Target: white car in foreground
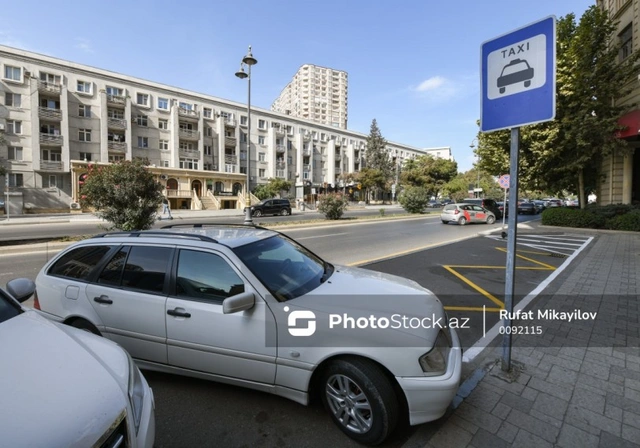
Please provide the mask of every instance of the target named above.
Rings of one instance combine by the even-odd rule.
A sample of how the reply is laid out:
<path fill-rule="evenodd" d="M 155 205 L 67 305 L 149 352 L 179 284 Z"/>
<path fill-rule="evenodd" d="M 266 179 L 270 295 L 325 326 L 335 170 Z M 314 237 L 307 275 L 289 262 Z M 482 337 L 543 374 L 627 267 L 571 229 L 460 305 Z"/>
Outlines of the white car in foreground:
<path fill-rule="evenodd" d="M 0 288 L 0 357 L 3 366 L 0 372 L 0 445 L 8 447 L 94 448 L 152 448 L 155 437 L 154 402 L 151 389 L 128 354 L 116 344 L 87 332 L 53 322 L 43 317 L 36 311 L 22 307 L 19 302 L 27 300 L 35 290 L 35 283 L 27 279 L 16 279 L 7 283 L 7 293 Z"/>
<path fill-rule="evenodd" d="M 123 346 L 142 368 L 208 379 L 270 392 L 307 405 L 313 396 L 320 397 L 337 426 L 354 440 L 375 445 L 386 439 L 404 415 L 412 426 L 442 417 L 457 391 L 461 373 L 461 350 L 459 340 L 437 296 L 413 281 L 368 270 L 331 265 L 285 235 L 261 227 L 205 224 L 188 229 L 178 224 L 161 230 L 104 234 L 68 247 L 44 266 L 36 279 L 37 291 L 34 306 L 52 319 L 108 337 Z"/>

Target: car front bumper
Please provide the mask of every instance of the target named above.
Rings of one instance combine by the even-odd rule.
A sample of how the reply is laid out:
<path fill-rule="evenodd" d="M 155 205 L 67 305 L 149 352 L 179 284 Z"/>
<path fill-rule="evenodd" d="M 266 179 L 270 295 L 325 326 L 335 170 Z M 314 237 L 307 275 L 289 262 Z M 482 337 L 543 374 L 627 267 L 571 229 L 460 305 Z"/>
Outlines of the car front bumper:
<path fill-rule="evenodd" d="M 447 370 L 442 376 L 426 377 L 395 377 L 404 392 L 408 405 L 410 425 L 417 425 L 438 419 L 445 413 L 456 394 L 460 383 L 462 362 L 462 351 L 457 333 L 451 328 L 452 346 L 447 365 Z"/>
<path fill-rule="evenodd" d="M 136 441 L 134 446 L 137 448 L 153 448 L 155 441 L 155 400 L 152 389 L 151 389 L 143 376 L 145 392 L 143 403 L 143 409 L 138 432 L 135 436 Z"/>

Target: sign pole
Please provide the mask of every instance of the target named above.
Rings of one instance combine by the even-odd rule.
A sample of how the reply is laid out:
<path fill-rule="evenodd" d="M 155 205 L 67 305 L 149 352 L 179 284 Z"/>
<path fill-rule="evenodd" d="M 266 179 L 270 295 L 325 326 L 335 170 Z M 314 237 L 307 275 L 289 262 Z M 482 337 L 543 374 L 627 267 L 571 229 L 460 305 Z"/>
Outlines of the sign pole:
<path fill-rule="evenodd" d="M 507 194 L 507 188 L 505 188 L 504 191 L 504 199 L 503 204 L 504 204 L 503 209 L 502 224 L 504 230 L 505 225 L 505 221 L 508 209 Z"/>
<path fill-rule="evenodd" d="M 510 316 L 513 311 L 513 303 L 515 272 L 516 252 L 517 220 L 518 167 L 519 157 L 519 127 L 511 128 L 510 158 L 509 210 L 507 252 L 505 287 L 505 296 L 504 307 L 507 313 L 506 317 L 503 321 L 503 327 L 506 329 L 511 326 L 511 321 Z M 505 331 L 503 336 L 502 351 L 503 352 L 501 365 L 502 371 L 509 371 L 511 366 L 511 331 Z"/>

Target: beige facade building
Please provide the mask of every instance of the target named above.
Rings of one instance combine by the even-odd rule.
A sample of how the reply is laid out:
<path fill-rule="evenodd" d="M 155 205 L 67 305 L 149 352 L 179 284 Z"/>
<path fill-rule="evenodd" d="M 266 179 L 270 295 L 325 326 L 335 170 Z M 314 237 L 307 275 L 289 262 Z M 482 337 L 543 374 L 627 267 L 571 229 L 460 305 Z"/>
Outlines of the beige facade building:
<path fill-rule="evenodd" d="M 295 117 L 302 118 L 318 123 L 342 129 L 347 129 L 348 87 L 348 76 L 346 72 L 309 64 L 305 64 L 301 67 L 271 106 L 271 110 Z"/>
<path fill-rule="evenodd" d="M 0 146 L 0 163 L 6 170 L 11 213 L 58 211 L 77 209 L 83 177 L 90 163 L 111 163 L 123 160 L 144 159 L 162 184 L 173 208 L 203 209 L 242 208 L 246 205 L 247 105 L 13 48 L 0 46 L 0 130 L 6 143 Z M 308 194 L 343 187 L 340 174 L 360 171 L 365 153 L 367 135 L 268 110 L 252 107 L 251 141 L 251 190 L 271 178 L 285 178 L 294 184 L 291 196 L 299 199 Z M 424 154 L 421 149 L 389 141 L 390 156 L 399 162 Z M 343 99 L 346 106 L 346 73 Z M 2 184 L 0 193 L 5 195 L 7 190 Z"/>
<path fill-rule="evenodd" d="M 637 106 L 640 102 L 640 74 L 638 80 L 634 80 L 632 92 L 620 101 L 622 105 L 635 105 L 634 109 L 620 118 L 619 124 L 626 128 L 620 132 L 620 137 L 624 138 L 634 150 L 632 154 L 624 154 L 614 153 L 606 158 L 601 167 L 602 181 L 596 193 L 598 204 L 603 205 L 622 203 L 626 204 L 640 202 L 640 196 L 640 133 L 640 110 Z M 617 38 L 622 47 L 619 57 L 621 61 L 635 51 L 640 51 L 638 39 L 640 35 L 640 0 L 597 0 L 597 5 L 608 11 L 611 18 L 618 23 Z"/>

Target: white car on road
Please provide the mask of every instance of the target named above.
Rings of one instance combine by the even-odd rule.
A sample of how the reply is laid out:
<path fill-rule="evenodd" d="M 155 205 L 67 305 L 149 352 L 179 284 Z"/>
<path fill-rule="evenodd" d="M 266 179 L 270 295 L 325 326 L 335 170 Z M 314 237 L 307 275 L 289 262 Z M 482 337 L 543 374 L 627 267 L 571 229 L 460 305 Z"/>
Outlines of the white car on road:
<path fill-rule="evenodd" d="M 360 443 L 381 444 L 405 414 L 412 426 L 440 418 L 457 392 L 461 373 L 461 349 L 457 333 L 450 326 L 442 304 L 433 293 L 410 280 L 367 270 L 332 265 L 284 235 L 268 229 L 241 225 L 204 225 L 189 227 L 175 225 L 159 230 L 105 234 L 72 245 L 46 264 L 36 278 L 37 290 L 34 306 L 55 320 L 105 336 L 121 344 L 143 368 L 214 380 L 270 392 L 307 405 L 313 395 L 319 396 L 340 429 Z"/>
<path fill-rule="evenodd" d="M 21 306 L 19 302 L 27 300 L 35 290 L 34 282 L 27 279 L 14 279 L 7 284 L 8 293 L 0 289 L 0 355 L 2 366 L 0 376 L 0 445 L 8 447 L 97 448 L 131 447 L 152 448 L 155 437 L 154 402 L 151 389 L 129 355 L 117 344 L 83 331 L 45 319 L 38 312 Z"/>

